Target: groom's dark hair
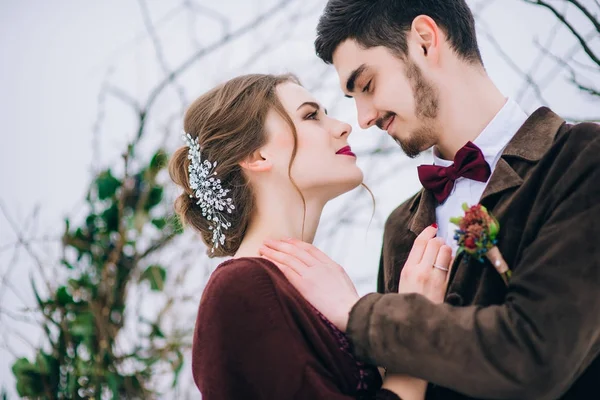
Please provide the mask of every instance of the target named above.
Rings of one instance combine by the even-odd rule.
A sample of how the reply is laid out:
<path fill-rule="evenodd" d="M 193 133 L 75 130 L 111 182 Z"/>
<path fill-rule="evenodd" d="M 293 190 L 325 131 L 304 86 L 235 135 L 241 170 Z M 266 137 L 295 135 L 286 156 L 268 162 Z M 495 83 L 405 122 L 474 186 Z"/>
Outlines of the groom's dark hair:
<path fill-rule="evenodd" d="M 383 46 L 392 50 L 398 56 L 403 59 L 408 55 L 407 34 L 415 17 L 425 15 L 431 17 L 444 31 L 451 46 L 460 57 L 469 62 L 483 64 L 476 38 L 474 17 L 465 0 L 329 0 L 318 23 L 315 44 L 316 53 L 325 62 L 331 64 L 334 51 L 345 39 L 353 39 L 365 48 Z"/>

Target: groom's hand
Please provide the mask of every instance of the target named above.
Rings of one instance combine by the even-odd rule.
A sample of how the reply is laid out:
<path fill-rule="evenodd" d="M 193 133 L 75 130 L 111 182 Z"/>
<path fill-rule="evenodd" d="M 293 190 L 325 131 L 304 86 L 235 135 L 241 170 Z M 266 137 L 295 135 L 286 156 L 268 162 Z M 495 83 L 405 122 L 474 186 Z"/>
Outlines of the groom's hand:
<path fill-rule="evenodd" d="M 350 311 L 359 298 L 356 288 L 343 268 L 314 246 L 310 244 L 294 239 L 283 241 L 276 241 L 266 240 L 260 251 L 261 255 L 275 263 L 290 282 L 303 296 L 310 303 L 344 333 L 346 329 Z"/>

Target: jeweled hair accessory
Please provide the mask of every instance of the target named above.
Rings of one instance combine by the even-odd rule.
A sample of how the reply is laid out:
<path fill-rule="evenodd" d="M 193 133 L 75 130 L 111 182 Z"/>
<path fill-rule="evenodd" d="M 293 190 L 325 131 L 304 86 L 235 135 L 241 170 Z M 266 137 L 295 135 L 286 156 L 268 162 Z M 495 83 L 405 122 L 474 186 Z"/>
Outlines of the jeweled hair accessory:
<path fill-rule="evenodd" d="M 198 198 L 196 204 L 201 206 L 202 214 L 212 225 L 208 228 L 213 232 L 212 239 L 213 245 L 212 252 L 221 245 L 223 245 L 226 237 L 223 231 L 232 226 L 231 224 L 225 217 L 225 212 L 230 214 L 235 208 L 231 198 L 226 197 L 230 190 L 221 188 L 221 180 L 215 177 L 217 174 L 215 170 L 217 162 L 212 163 L 207 160 L 202 160 L 201 155 L 201 149 L 197 138 L 192 138 L 190 134 L 184 134 L 183 139 L 189 148 L 188 153 L 188 158 L 190 162 L 188 169 L 190 187 L 195 192 L 189 198 Z"/>

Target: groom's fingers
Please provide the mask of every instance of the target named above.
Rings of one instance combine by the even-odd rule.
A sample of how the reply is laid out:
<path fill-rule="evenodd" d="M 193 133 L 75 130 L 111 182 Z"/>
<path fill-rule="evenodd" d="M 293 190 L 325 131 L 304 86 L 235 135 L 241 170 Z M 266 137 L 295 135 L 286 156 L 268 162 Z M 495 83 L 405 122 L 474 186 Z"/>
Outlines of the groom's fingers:
<path fill-rule="evenodd" d="M 413 244 L 413 246 L 405 264 L 407 266 L 415 266 L 419 264 L 422 260 L 425 250 L 430 240 L 434 238 L 437 232 L 437 228 L 430 226 L 426 228 L 418 235 Z"/>

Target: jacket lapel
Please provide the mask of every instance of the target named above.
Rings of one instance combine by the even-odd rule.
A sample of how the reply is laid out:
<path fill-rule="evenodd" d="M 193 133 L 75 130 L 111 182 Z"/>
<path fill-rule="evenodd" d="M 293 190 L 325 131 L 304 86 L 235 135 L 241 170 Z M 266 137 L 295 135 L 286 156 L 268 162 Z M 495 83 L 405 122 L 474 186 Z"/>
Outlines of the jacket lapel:
<path fill-rule="evenodd" d="M 416 196 L 410 208 L 413 215 L 409 223 L 409 230 L 418 236 L 421 231 L 436 221 L 435 209 L 437 204 L 437 202 L 432 192 L 428 190 L 422 189 L 420 195 Z"/>
<path fill-rule="evenodd" d="M 482 195 L 480 202 L 485 206 L 499 219 L 504 215 L 510 203 L 512 196 L 503 196 L 503 194 L 516 191 L 523 183 L 530 169 L 534 167 L 551 146 L 558 130 L 565 121 L 548 108 L 542 107 L 535 111 L 526 121 L 514 136 L 505 149 Z M 435 211 L 437 202 L 431 191 L 422 189 L 410 206 L 412 216 L 409 220 L 409 230 L 416 236 L 424 229 L 436 221 Z M 464 257 L 460 256 L 455 258 L 451 272 L 450 281 L 451 283 Z M 517 172 L 515 168 L 516 163 L 521 165 Z M 448 285 L 450 290 L 452 285 Z"/>
<path fill-rule="evenodd" d="M 513 201 L 518 190 L 528 178 L 538 162 L 550 148 L 558 131 L 564 122 L 560 117 L 545 107 L 535 111 L 517 132 L 505 149 L 483 193 L 480 201 L 500 222 L 501 229 L 508 215 L 510 205 L 518 206 Z M 458 305 L 471 304 L 479 293 L 480 297 L 485 292 L 488 296 L 486 301 L 500 301 L 504 293 L 481 277 L 487 271 L 482 268 L 478 261 L 465 262 L 463 255 L 455 258 L 450 275 L 446 299 L 448 303 Z M 504 234 L 514 235 L 518 233 L 505 226 Z M 502 281 L 496 279 L 497 283 Z M 506 288 L 501 284 L 502 289 Z"/>
<path fill-rule="evenodd" d="M 526 121 L 506 147 L 482 195 L 480 203 L 490 209 L 498 216 L 504 212 L 511 197 L 495 196 L 510 190 L 514 190 L 522 185 L 529 169 L 533 168 L 551 146 L 557 132 L 564 120 L 547 108 L 543 107 L 535 111 Z M 525 161 L 529 168 L 520 169 L 519 174 L 515 169 L 515 164 L 520 161 Z M 495 204 L 491 198 L 500 199 Z"/>

